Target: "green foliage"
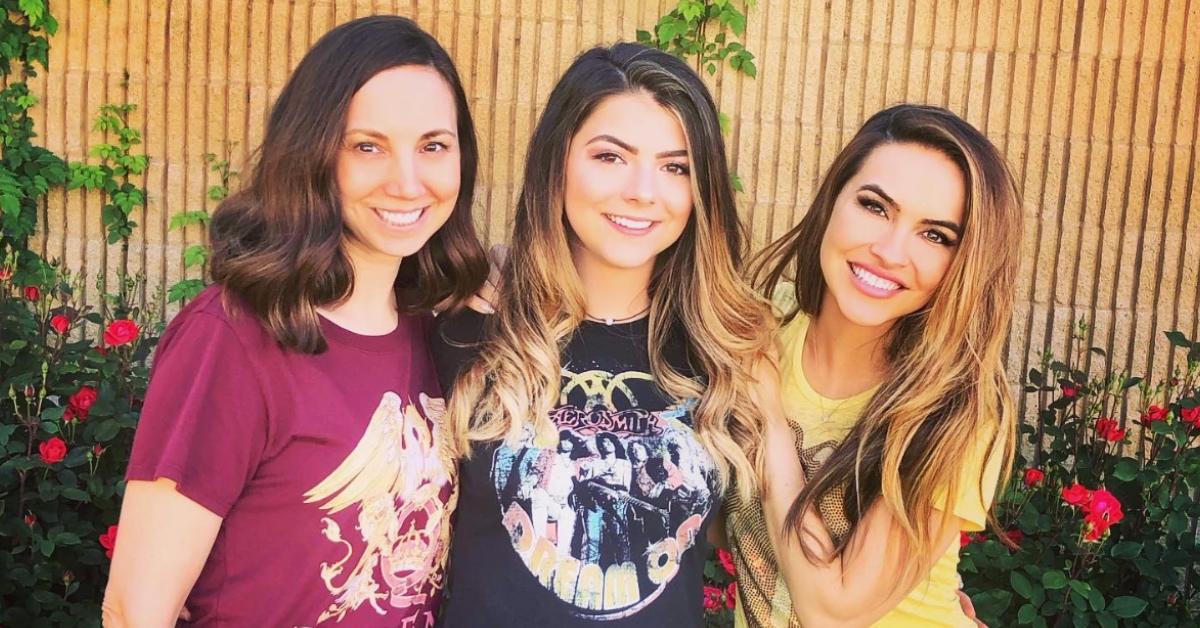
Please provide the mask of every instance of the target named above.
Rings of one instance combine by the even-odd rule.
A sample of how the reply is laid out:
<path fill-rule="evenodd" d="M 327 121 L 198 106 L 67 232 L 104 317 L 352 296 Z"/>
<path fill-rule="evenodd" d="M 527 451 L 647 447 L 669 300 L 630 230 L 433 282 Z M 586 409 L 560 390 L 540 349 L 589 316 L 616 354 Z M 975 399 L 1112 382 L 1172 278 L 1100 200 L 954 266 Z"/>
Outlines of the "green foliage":
<path fill-rule="evenodd" d="M 216 174 L 218 182 L 208 187 L 206 197 L 209 202 L 219 202 L 229 196 L 231 182 L 239 175 L 237 171 L 232 169 L 228 156 L 220 159 L 214 153 L 206 153 L 203 158 L 209 165 L 210 172 Z M 205 286 L 203 279 L 193 278 L 185 278 L 174 284 L 168 289 L 168 302 L 172 303 L 189 300 L 201 292 Z M 169 228 L 173 230 L 183 230 L 190 226 L 206 226 L 210 217 L 207 209 L 180 212 L 171 218 Z M 186 247 L 183 257 L 184 268 L 203 267 L 207 262 L 210 251 L 206 245 L 197 244 Z M 237 144 L 232 142 L 226 145 L 226 154 Z"/>
<path fill-rule="evenodd" d="M 714 75 L 721 63 L 728 62 L 731 68 L 752 78 L 757 76 L 755 56 L 729 34 L 739 38 L 744 37 L 747 19 L 745 12 L 754 7 L 754 0 L 747 0 L 742 3 L 746 9 L 740 9 L 733 0 L 680 0 L 675 9 L 660 18 L 653 31 L 637 30 L 637 41 L 684 58 L 694 58 L 698 69 Z M 711 36 L 707 31 L 715 24 L 717 33 Z"/>
<path fill-rule="evenodd" d="M 0 0 L 0 73 L 8 82 L 0 94 L 0 363 L 0 626 L 97 626 L 109 562 L 102 543 L 111 539 L 108 526 L 116 524 L 124 472 L 147 376 L 146 358 L 155 342 L 147 312 L 132 305 L 127 296 L 141 292 L 140 280 L 120 278 L 117 293 L 105 295 L 98 311 L 78 304 L 81 282 L 40 257 L 28 245 L 38 226 L 39 207 L 50 189 L 68 182 L 102 191 L 106 194 L 105 225 L 121 239 L 132 229 L 128 211 L 145 201 L 141 191 L 128 183 L 128 175 L 145 171 L 145 158 L 128 154 L 140 138 L 124 124 L 131 106 L 103 107 L 96 126 L 117 141 L 92 149 L 101 166 L 70 165 L 33 141 L 36 137 L 28 111 L 37 103 L 25 81 L 47 62 L 48 40 L 58 27 L 45 0 Z M 104 348 L 87 336 L 116 322 L 126 333 Z M 139 337 L 130 341 L 129 330 L 140 326 Z"/>
<path fill-rule="evenodd" d="M 149 160 L 145 154 L 132 154 L 133 147 L 141 144 L 140 132 L 128 126 L 128 115 L 137 108 L 134 104 L 101 105 L 93 129 L 115 138 L 116 143 L 103 143 L 92 146 L 88 154 L 99 160 L 99 164 L 71 163 L 68 184 L 71 189 L 84 188 L 90 190 L 99 190 L 106 201 L 101 210 L 102 222 L 106 230 L 108 244 L 127 241 L 137 224 L 131 218 L 134 208 L 146 205 L 145 192 L 133 182 L 132 177 L 145 173 Z"/>
<path fill-rule="evenodd" d="M 1157 384 L 1107 368 L 1108 356 L 1102 349 L 1078 350 L 1063 362 L 1047 352 L 1027 376 L 1025 389 L 1037 408 L 1037 421 L 1020 427 L 1024 452 L 1033 452 L 1030 459 L 1018 452 L 1016 471 L 1005 494 L 998 501 L 996 514 L 1014 548 L 989 533 L 964 537 L 960 571 L 981 619 L 989 625 L 1080 626 L 1195 626 L 1200 552 L 1196 538 L 1196 517 L 1200 515 L 1200 350 L 1200 342 L 1193 342 L 1177 331 L 1165 335 L 1182 364 L 1170 378 Z M 1096 517 L 1100 489 L 1119 502 L 1111 527 Z M 1071 505 L 1067 489 L 1083 490 L 1092 489 L 1091 503 Z M 1072 339 L 1082 348 L 1089 328 L 1081 320 Z M 1128 414 L 1129 392 L 1137 388 L 1141 405 Z M 1027 469 L 1038 469 L 1045 477 L 1027 476 Z"/>

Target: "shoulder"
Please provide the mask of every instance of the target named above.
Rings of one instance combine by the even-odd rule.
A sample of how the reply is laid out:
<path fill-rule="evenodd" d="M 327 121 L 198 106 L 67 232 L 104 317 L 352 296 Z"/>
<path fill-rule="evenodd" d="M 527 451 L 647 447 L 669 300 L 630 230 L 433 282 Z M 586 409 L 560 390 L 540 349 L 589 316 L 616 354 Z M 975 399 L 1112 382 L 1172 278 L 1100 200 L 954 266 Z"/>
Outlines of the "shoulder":
<path fill-rule="evenodd" d="M 241 299 L 217 283 L 205 289 L 183 308 L 171 321 L 164 333 L 160 352 L 175 344 L 190 344 L 196 342 L 221 345 L 230 341 L 245 348 L 266 347 L 272 345 L 272 338 L 268 331 Z"/>

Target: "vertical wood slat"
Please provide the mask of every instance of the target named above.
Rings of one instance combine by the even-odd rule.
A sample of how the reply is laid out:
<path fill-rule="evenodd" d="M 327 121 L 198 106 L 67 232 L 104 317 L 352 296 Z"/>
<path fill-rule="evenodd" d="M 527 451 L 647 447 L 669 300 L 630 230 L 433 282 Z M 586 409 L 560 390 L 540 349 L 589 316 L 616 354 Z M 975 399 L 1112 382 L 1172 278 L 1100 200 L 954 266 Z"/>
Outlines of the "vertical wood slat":
<path fill-rule="evenodd" d="M 806 212 L 823 171 L 864 119 L 880 108 L 904 100 L 945 104 L 985 131 L 1008 158 L 1022 187 L 1027 219 L 1018 298 L 1006 359 L 1014 383 L 1047 345 L 1065 352 L 1072 322 L 1081 317 L 1094 322 L 1086 342 L 1108 348 L 1115 366 L 1162 375 L 1179 364 L 1161 340 L 1166 329 L 1200 333 L 1200 184 L 1197 180 L 1200 106 L 1200 46 L 1192 35 L 1200 26 L 1200 0 L 984 0 L 856 0 L 836 3 L 778 0 L 751 9 L 745 45 L 758 56 L 759 77 L 752 80 L 726 69 L 707 79 L 719 106 L 734 122 L 727 144 L 732 167 L 746 182 L 740 206 L 756 247 L 787 230 Z M 594 44 L 630 39 L 675 5 L 671 0 L 250 0 L 111 0 L 51 0 L 62 29 L 52 40 L 50 70 L 31 83 L 40 101 L 34 119 L 45 146 L 72 160 L 86 159 L 88 147 L 104 139 L 90 128 L 99 104 L 126 101 L 139 105 L 130 122 L 141 131 L 152 163 L 143 181 L 149 200 L 130 250 L 129 268 L 148 274 L 147 296 L 196 271 L 184 271 L 180 257 L 185 246 L 202 240 L 200 230 L 166 231 L 171 215 L 211 204 L 204 191 L 217 180 L 204 161 L 205 152 L 228 158 L 241 171 L 260 140 L 269 106 L 305 50 L 330 28 L 352 18 L 379 12 L 409 15 L 439 37 L 459 64 L 479 133 L 481 157 L 475 212 L 486 240 L 501 240 L 509 227 L 529 135 L 553 82 L 579 51 Z M 114 275 L 119 254 L 104 242 L 97 195 L 55 190 L 47 199 L 37 247 L 81 273 Z M 87 300 L 98 299 L 88 280 Z"/>

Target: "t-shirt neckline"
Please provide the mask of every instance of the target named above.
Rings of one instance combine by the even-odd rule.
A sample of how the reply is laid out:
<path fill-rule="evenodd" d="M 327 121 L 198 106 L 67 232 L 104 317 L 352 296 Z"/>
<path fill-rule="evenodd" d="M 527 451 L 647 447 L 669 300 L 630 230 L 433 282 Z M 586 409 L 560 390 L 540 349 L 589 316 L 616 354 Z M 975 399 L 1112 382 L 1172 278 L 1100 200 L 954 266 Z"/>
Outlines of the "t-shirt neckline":
<path fill-rule="evenodd" d="M 394 350 L 404 337 L 406 316 L 402 314 L 398 315 L 396 327 L 383 335 L 367 335 L 356 333 L 341 326 L 322 315 L 318 314 L 322 333 L 328 343 L 348 346 L 363 351 L 378 353 L 386 352 Z"/>
<path fill-rule="evenodd" d="M 864 407 L 879 389 L 880 383 L 863 391 L 850 396 L 838 399 L 825 396 L 815 390 L 810 383 L 804 370 L 802 358 L 804 345 L 808 332 L 811 328 L 811 320 L 809 316 L 801 314 L 794 319 L 794 323 L 802 326 L 797 330 L 793 352 L 793 369 L 795 382 L 804 396 L 810 400 L 824 407 L 851 408 L 859 408 Z"/>

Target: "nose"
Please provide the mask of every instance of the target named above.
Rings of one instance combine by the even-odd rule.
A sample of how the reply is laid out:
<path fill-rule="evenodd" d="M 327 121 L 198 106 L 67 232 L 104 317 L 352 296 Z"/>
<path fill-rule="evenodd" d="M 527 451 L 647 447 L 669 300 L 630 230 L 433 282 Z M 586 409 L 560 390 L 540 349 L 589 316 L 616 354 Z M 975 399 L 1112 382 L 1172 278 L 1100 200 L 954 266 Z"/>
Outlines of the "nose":
<path fill-rule="evenodd" d="M 417 161 L 411 154 L 396 154 L 390 159 L 385 187 L 385 192 L 391 196 L 407 199 L 414 199 L 423 196 L 425 188 L 421 178 Z"/>
<path fill-rule="evenodd" d="M 636 165 L 631 168 L 631 172 L 624 191 L 625 199 L 630 202 L 640 204 L 651 204 L 655 203 L 657 195 L 654 166 L 650 165 L 641 166 Z"/>
<path fill-rule="evenodd" d="M 909 256 L 907 248 L 910 241 L 903 229 L 893 224 L 890 228 L 880 234 L 869 247 L 871 252 L 881 263 L 885 267 L 900 267 L 907 263 Z"/>

